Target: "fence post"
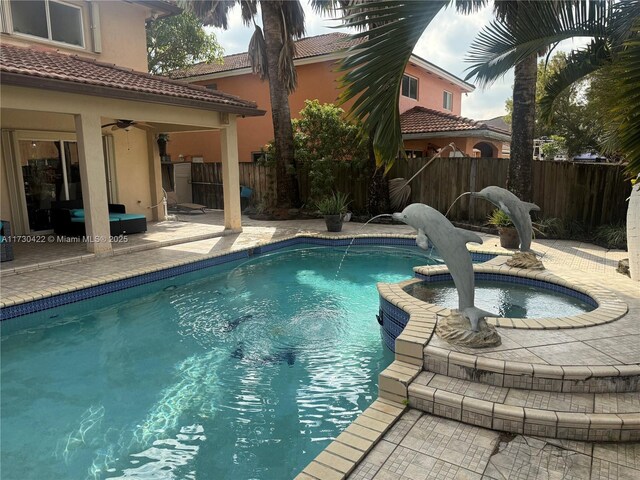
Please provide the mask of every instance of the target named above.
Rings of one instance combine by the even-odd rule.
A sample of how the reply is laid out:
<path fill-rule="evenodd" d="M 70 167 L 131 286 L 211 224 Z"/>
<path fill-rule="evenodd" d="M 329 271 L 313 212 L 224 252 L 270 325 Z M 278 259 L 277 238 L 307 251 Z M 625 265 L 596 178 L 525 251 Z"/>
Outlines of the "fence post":
<path fill-rule="evenodd" d="M 470 177 L 469 181 L 470 187 L 470 192 L 475 192 L 476 190 L 477 171 L 478 165 L 478 158 L 472 156 L 471 160 Z M 475 220 L 475 198 L 472 196 L 470 196 L 469 203 L 469 221 Z"/>

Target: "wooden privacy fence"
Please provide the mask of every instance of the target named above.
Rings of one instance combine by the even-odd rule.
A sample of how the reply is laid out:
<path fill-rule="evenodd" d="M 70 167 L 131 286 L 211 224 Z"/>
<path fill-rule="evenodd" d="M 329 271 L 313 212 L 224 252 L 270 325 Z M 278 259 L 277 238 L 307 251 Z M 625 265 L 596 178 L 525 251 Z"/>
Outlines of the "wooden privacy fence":
<path fill-rule="evenodd" d="M 626 217 L 627 203 L 625 199 L 630 195 L 631 185 L 624 177 L 623 167 L 617 165 L 543 161 L 533 161 L 533 180 L 534 202 L 541 207 L 541 216 L 579 221 L 590 227 L 623 221 Z M 461 193 L 471 191 L 478 191 L 489 185 L 506 186 L 509 159 L 454 157 L 437 159 L 411 182 L 411 202 L 425 203 L 444 213 Z M 223 208 L 222 184 L 222 169 L 219 163 L 192 164 L 193 202 L 206 205 L 210 208 Z M 358 212 L 366 210 L 369 181 L 365 174 L 359 173 L 346 163 L 336 161 L 332 167 L 334 179 L 334 190 L 349 193 L 352 200 L 351 208 Z M 240 163 L 240 184 L 253 189 L 252 203 L 270 204 L 275 197 L 275 169 L 253 163 Z M 482 222 L 495 207 L 483 200 L 474 200 L 466 195 L 456 202 L 448 217 L 457 220 Z M 388 178 L 411 178 L 428 159 L 422 158 L 396 162 L 389 173 Z M 306 202 L 310 193 L 309 166 L 301 163 L 298 167 L 298 178 L 302 202 Z"/>
<path fill-rule="evenodd" d="M 627 201 L 631 189 L 630 182 L 625 180 L 623 167 L 619 165 L 545 161 L 533 161 L 533 183 L 534 201 L 541 209 L 540 216 L 579 221 L 590 227 L 623 221 L 626 217 Z M 491 158 L 465 158 L 456 157 L 437 159 L 411 182 L 411 201 L 425 203 L 445 213 L 459 194 L 470 191 L 479 191 L 488 185 L 506 186 L 509 159 Z M 474 200 L 464 195 L 452 209 L 448 218 L 459 220 L 483 221 L 495 207 L 483 200 Z M 410 159 L 397 162 L 389 173 L 389 178 L 410 178 L 428 159 Z"/>
<path fill-rule="evenodd" d="M 205 205 L 209 208 L 224 209 L 222 183 L 222 163 L 192 163 L 192 190 L 193 202 Z M 270 197 L 272 198 L 275 193 L 275 171 L 271 168 L 252 163 L 239 163 L 240 184 L 253 189 L 253 195 L 251 199 L 252 203 L 268 203 Z"/>

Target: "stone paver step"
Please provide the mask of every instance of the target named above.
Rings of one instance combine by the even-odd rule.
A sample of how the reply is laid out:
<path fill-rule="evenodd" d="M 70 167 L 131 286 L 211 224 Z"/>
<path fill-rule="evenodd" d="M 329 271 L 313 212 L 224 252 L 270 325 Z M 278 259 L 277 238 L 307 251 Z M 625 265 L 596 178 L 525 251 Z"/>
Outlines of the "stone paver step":
<path fill-rule="evenodd" d="M 616 393 L 563 393 L 495 386 L 423 371 L 408 387 L 409 404 L 414 408 L 443 417 L 487 428 L 515 433 L 573 440 L 606 441 L 636 441 L 640 439 L 640 397 L 636 392 Z"/>
<path fill-rule="evenodd" d="M 428 345 L 424 349 L 424 370 L 456 378 L 494 386 L 566 393 L 612 393 L 635 392 L 640 391 L 640 364 L 598 365 L 554 365 L 501 360 L 453 351 Z"/>

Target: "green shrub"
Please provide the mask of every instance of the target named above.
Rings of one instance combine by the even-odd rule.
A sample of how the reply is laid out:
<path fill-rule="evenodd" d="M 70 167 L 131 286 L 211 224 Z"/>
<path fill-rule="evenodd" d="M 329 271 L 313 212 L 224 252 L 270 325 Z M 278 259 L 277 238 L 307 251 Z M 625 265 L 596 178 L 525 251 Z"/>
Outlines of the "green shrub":
<path fill-rule="evenodd" d="M 337 191 L 330 196 L 322 199 L 316 203 L 316 206 L 321 215 L 337 215 L 346 213 L 349 204 L 352 203 L 348 199 L 349 195 Z"/>
<path fill-rule="evenodd" d="M 497 228 L 514 228 L 514 225 L 509 216 L 500 209 L 495 209 L 488 217 L 488 224 L 495 226 Z"/>
<path fill-rule="evenodd" d="M 627 244 L 626 225 L 623 223 L 616 224 L 602 225 L 596 228 L 593 233 L 593 238 L 595 242 L 608 248 L 617 249 L 627 249 Z"/>

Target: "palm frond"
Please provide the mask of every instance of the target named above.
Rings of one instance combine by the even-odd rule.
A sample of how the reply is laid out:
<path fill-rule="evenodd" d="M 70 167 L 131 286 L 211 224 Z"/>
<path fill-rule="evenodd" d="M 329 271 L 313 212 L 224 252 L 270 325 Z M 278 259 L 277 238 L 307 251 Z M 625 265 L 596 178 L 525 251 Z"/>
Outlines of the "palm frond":
<path fill-rule="evenodd" d="M 457 12 L 464 14 L 470 14 L 475 13 L 485 7 L 490 3 L 488 0 L 455 0 L 454 4 Z"/>
<path fill-rule="evenodd" d="M 518 2 L 517 14 L 506 17 L 505 21 L 495 20 L 481 31 L 470 47 L 466 61 L 472 64 L 468 69 L 467 79 L 474 78 L 482 85 L 490 84 L 514 66 L 530 56 L 546 50 L 549 46 L 573 37 L 590 37 L 601 38 L 606 37 L 612 13 L 611 3 L 602 1 L 582 1 L 573 2 L 569 1 L 547 2 Z"/>
<path fill-rule="evenodd" d="M 295 44 L 292 38 L 285 38 L 279 54 L 278 63 L 278 76 L 285 85 L 289 93 L 291 93 L 297 88 L 297 72 L 294 64 L 295 50 Z"/>
<path fill-rule="evenodd" d="M 605 65 L 611 63 L 611 55 L 606 41 L 599 39 L 591 42 L 586 48 L 571 52 L 566 61 L 566 65 L 548 79 L 543 95 L 539 102 L 541 117 L 545 122 L 550 122 L 553 115 L 553 109 L 555 100 L 569 87 Z"/>
<path fill-rule="evenodd" d="M 195 1 L 185 0 L 179 0 L 178 4 L 182 8 L 193 13 L 206 25 L 226 29 L 228 28 L 229 11 L 241 0 L 199 0 Z"/>
<path fill-rule="evenodd" d="M 305 17 L 304 10 L 299 0 L 287 0 L 281 2 L 281 10 L 283 19 L 283 23 L 287 28 L 287 37 L 297 39 L 304 37 L 305 33 Z"/>
<path fill-rule="evenodd" d="M 257 13 L 257 8 L 258 0 L 240 0 L 239 2 L 241 6 L 241 15 L 243 22 L 245 26 L 249 26 L 255 24 L 254 20 Z"/>
<path fill-rule="evenodd" d="M 354 27 L 367 30 L 356 34 L 351 37 L 365 39 L 365 41 L 349 50 L 349 55 L 342 61 L 340 69 L 346 72 L 340 80 L 343 89 L 339 97 L 341 103 L 355 98 L 350 114 L 361 120 L 366 131 L 373 132 L 372 138 L 377 164 L 391 165 L 402 148 L 402 137 L 400 129 L 398 102 L 402 78 L 407 63 L 417 42 L 427 26 L 441 9 L 447 5 L 449 1 L 434 1 L 418 2 L 409 0 L 401 1 L 386 1 L 376 0 L 364 3 L 358 2 L 345 8 L 343 22 Z"/>
<path fill-rule="evenodd" d="M 640 14 L 640 0 L 623 0 L 614 4 L 612 15 L 612 26 L 611 31 L 612 43 L 615 47 L 623 44 L 631 36 L 633 31 L 638 29 L 635 25 Z"/>
<path fill-rule="evenodd" d="M 248 54 L 249 60 L 253 73 L 258 75 L 262 80 L 268 77 L 268 75 L 266 45 L 262 29 L 257 25 L 255 25 L 255 29 L 250 41 L 248 49 Z"/>
<path fill-rule="evenodd" d="M 640 103 L 640 35 L 640 20 L 636 19 L 635 28 L 635 35 L 624 43 L 624 48 L 616 62 L 616 70 L 619 74 L 618 90 L 616 94 L 616 104 L 612 106 L 615 129 L 612 133 L 616 140 L 617 147 L 622 151 L 628 161 L 627 172 L 632 178 L 640 174 L 640 111 L 638 107 Z"/>

